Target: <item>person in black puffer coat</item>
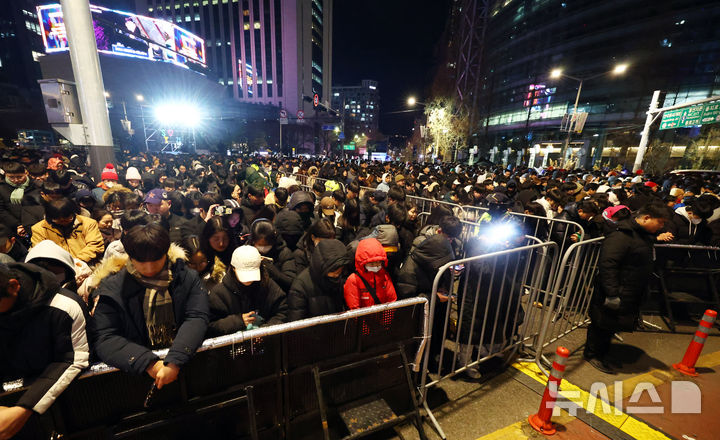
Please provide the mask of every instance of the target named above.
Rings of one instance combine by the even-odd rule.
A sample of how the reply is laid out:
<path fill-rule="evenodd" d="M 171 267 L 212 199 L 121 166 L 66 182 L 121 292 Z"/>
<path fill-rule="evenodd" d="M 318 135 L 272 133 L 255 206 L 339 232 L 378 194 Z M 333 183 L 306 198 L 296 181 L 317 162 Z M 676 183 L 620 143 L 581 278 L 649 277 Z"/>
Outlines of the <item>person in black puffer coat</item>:
<path fill-rule="evenodd" d="M 449 237 L 441 232 L 426 239 L 412 251 L 398 272 L 396 287 L 398 299 L 406 299 L 417 295 L 428 296 L 431 292 L 434 279 L 440 267 L 454 259 L 455 255 Z"/>
<path fill-rule="evenodd" d="M 260 265 L 262 260 L 260 253 L 253 246 L 241 246 L 234 251 L 231 267 L 223 279 L 222 283 L 218 285 L 210 292 L 209 303 L 211 318 L 208 330 L 208 336 L 215 336 L 229 334 L 254 327 L 280 324 L 286 321 L 287 313 L 286 293 L 270 277 L 266 269 Z"/>
<path fill-rule="evenodd" d="M 176 380 L 180 369 L 188 362 L 203 342 L 208 322 L 208 294 L 197 272 L 188 268 L 185 263 L 186 257 L 182 248 L 170 242 L 168 232 L 157 223 L 134 227 L 124 235 L 123 242 L 127 256 L 110 259 L 94 272 L 94 277 L 101 280 L 94 295 L 99 297 L 94 315 L 95 329 L 92 340 L 96 353 L 103 362 L 127 372 L 138 374 L 145 372 L 152 377 L 159 388 Z M 151 349 L 170 348 L 163 361 Z"/>
<path fill-rule="evenodd" d="M 270 221 L 263 219 L 258 219 L 252 224 L 250 234 L 250 245 L 254 246 L 260 253 L 263 257 L 263 266 L 268 273 L 271 279 L 277 283 L 283 290 L 287 292 L 291 286 L 297 274 L 297 271 L 293 252 L 286 246 L 284 241 Z"/>
<path fill-rule="evenodd" d="M 352 262 L 343 243 L 335 239 L 321 240 L 314 250 L 310 262 L 310 266 L 302 272 L 294 282 L 288 296 L 288 320 L 293 321 L 318 316 L 342 312 L 345 308 L 343 286 L 346 278 L 345 274 L 348 264 Z"/>
<path fill-rule="evenodd" d="M 312 254 L 315 248 L 320 241 L 326 239 L 335 239 L 336 233 L 333 223 L 327 218 L 322 218 L 315 221 L 305 233 L 298 243 L 298 247 L 293 253 L 297 272 L 300 272 L 309 266 Z"/>
<path fill-rule="evenodd" d="M 648 286 L 653 265 L 652 252 L 657 233 L 661 230 L 671 215 L 669 208 L 661 204 L 650 204 L 645 206 L 632 218 L 619 222 L 617 230 L 606 237 L 603 243 L 598 263 L 597 285 L 591 301 L 590 312 L 591 322 L 588 328 L 584 357 L 592 366 L 604 373 L 615 373 L 607 358 L 613 333 L 623 331 L 633 331 L 639 317 L 639 309 Z"/>

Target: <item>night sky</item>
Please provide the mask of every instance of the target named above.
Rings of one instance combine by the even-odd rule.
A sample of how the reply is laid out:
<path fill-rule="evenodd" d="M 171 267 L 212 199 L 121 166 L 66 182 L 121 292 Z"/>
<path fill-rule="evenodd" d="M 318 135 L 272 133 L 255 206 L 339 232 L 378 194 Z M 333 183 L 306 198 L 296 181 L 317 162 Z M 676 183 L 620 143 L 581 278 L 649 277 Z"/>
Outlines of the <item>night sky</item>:
<path fill-rule="evenodd" d="M 415 113 L 385 114 L 389 112 L 407 109 L 406 100 L 409 95 L 415 95 L 420 102 L 427 97 L 437 60 L 440 39 L 445 27 L 450 0 L 334 0 L 333 85 L 357 85 L 364 79 L 378 80 L 381 97 L 381 132 L 387 135 L 396 134 L 409 134 Z M 135 10 L 134 0 L 91 0 L 95 4 L 131 11 Z"/>
<path fill-rule="evenodd" d="M 387 135 L 396 134 L 409 134 L 415 113 L 384 114 L 388 112 L 406 109 L 406 100 L 409 95 L 415 95 L 420 102 L 426 97 L 433 78 L 439 44 L 446 22 L 449 5 L 449 0 L 334 0 L 333 85 L 356 85 L 363 79 L 378 80 L 381 97 L 381 132 Z"/>

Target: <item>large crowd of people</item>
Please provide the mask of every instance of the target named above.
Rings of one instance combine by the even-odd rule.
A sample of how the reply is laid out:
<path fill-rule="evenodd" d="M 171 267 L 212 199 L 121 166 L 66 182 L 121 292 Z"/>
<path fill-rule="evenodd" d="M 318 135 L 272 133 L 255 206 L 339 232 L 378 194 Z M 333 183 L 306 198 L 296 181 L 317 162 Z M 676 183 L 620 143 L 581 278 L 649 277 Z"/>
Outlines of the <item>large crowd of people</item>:
<path fill-rule="evenodd" d="M 652 175 L 615 170 L 562 170 L 285 157 L 127 156 L 105 166 L 98 179 L 92 179 L 84 152 L 5 151 L 0 161 L 0 346 L 0 382 L 31 377 L 28 387 L 16 407 L 0 408 L 0 439 L 13 437 L 34 412 L 42 414 L 80 372 L 97 360 L 127 372 L 152 376 L 158 388 L 174 381 L 205 338 L 424 295 L 432 295 L 432 283 L 441 266 L 462 257 L 489 250 L 462 240 L 463 221 L 484 224 L 511 221 L 509 212 L 525 213 L 535 222 L 525 222 L 526 232 L 544 240 L 564 241 L 568 235 L 559 222 L 551 229 L 543 219 L 563 219 L 582 225 L 585 236 L 572 232 L 570 240 L 607 236 L 600 264 L 600 287 L 594 298 L 585 356 L 597 369 L 611 371 L 605 358 L 614 328 L 633 326 L 632 316 L 647 283 L 650 250 L 656 242 L 717 246 L 720 242 L 719 175 Z M 450 293 L 438 290 L 438 304 L 448 304 Z M 162 360 L 152 351 L 162 348 L 170 349 Z M 432 350 L 438 350 L 439 338 L 434 338 Z"/>

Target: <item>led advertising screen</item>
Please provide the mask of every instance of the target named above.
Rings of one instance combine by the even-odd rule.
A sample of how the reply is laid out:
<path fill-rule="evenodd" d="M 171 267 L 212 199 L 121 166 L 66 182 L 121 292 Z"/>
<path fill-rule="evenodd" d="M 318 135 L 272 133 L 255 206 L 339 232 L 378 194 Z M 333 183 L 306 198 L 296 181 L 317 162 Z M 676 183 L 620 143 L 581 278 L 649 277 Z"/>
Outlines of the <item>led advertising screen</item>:
<path fill-rule="evenodd" d="M 116 55 L 168 62 L 185 67 L 190 63 L 206 67 L 205 44 L 204 40 L 170 22 L 158 19 L 91 5 L 94 31 L 99 52 Z M 68 43 L 60 4 L 51 4 L 37 7 L 42 36 L 47 54 L 68 50 Z"/>

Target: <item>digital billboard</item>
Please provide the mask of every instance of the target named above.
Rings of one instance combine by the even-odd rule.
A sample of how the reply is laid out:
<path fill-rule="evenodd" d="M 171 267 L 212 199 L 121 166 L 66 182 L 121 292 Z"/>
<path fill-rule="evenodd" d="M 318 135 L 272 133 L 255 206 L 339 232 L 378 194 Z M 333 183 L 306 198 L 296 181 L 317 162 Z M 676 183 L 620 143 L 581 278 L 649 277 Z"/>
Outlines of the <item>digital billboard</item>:
<path fill-rule="evenodd" d="M 204 40 L 168 21 L 90 5 L 98 51 L 103 53 L 172 63 L 186 68 L 193 64 L 206 67 L 206 57 Z M 37 7 L 42 37 L 47 53 L 59 52 L 68 50 L 68 44 L 61 7 L 58 3 Z"/>

